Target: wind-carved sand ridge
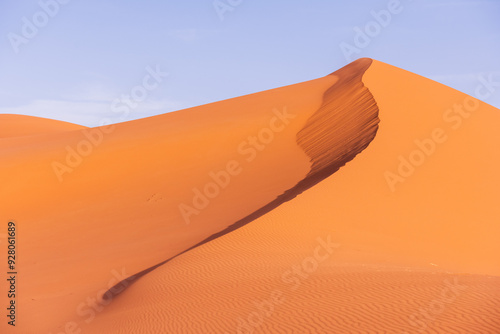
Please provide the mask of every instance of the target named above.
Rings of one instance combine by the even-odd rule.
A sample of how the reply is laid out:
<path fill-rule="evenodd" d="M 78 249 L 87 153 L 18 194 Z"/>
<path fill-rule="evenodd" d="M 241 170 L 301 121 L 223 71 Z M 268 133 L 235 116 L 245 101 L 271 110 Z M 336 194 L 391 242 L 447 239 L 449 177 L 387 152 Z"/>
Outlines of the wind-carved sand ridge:
<path fill-rule="evenodd" d="M 339 81 L 326 91 L 323 99 L 323 103 L 319 110 L 310 118 L 305 126 L 297 135 L 297 141 L 300 147 L 311 157 L 312 165 L 311 170 L 305 179 L 301 181 L 306 189 L 334 173 L 367 147 L 376 135 L 379 121 L 378 115 L 379 111 L 375 99 L 367 87 L 362 83 L 362 77 L 372 63 L 372 59 L 362 58 L 331 74 L 339 77 Z"/>
<path fill-rule="evenodd" d="M 135 274 L 112 287 L 104 295 L 111 299 L 122 293 L 138 279 L 179 256 L 187 252 L 246 225 L 276 208 L 285 202 L 289 201 L 316 184 L 334 173 L 364 150 L 375 137 L 379 124 L 377 103 L 362 81 L 363 75 L 372 63 L 371 59 L 363 58 L 349 64 L 329 75 L 338 77 L 338 79 L 324 94 L 321 107 L 310 117 L 304 127 L 297 134 L 297 143 L 311 159 L 311 170 L 304 179 L 300 181 L 292 188 L 286 191 L 271 202 L 242 219 L 173 257 Z M 126 286 L 117 293 L 113 292 L 120 286 Z"/>

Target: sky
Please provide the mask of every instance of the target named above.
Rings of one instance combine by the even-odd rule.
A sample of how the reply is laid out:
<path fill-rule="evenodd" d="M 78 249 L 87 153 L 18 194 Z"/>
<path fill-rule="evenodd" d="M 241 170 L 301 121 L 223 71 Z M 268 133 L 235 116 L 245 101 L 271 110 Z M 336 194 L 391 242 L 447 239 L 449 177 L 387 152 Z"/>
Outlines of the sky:
<path fill-rule="evenodd" d="M 123 0 L 0 0 L 0 113 L 22 114 L 62 120 L 88 126 L 114 123 L 151 116 L 314 79 L 324 76 L 361 57 L 369 57 L 427 77 L 473 96 L 482 77 L 500 86 L 500 0 L 347 0 L 186 0 L 182 1 L 148 0 L 139 1 Z M 484 101 L 500 109 L 500 88 Z"/>

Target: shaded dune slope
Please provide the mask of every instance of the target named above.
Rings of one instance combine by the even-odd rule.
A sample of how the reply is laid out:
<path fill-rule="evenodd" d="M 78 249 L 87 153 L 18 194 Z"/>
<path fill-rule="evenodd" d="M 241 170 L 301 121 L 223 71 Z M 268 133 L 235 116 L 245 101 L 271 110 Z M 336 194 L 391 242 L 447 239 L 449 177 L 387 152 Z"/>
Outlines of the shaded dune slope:
<path fill-rule="evenodd" d="M 308 121 L 304 127 L 297 135 L 297 143 L 311 159 L 312 164 L 311 170 L 305 179 L 298 184 L 297 188 L 306 189 L 334 173 L 368 146 L 375 136 L 378 129 L 379 120 L 378 115 L 379 110 L 373 96 L 362 81 L 362 77 L 372 63 L 372 59 L 362 58 L 333 73 L 340 78 L 337 84 L 332 86 L 325 92 L 322 105 L 319 109 Z"/>

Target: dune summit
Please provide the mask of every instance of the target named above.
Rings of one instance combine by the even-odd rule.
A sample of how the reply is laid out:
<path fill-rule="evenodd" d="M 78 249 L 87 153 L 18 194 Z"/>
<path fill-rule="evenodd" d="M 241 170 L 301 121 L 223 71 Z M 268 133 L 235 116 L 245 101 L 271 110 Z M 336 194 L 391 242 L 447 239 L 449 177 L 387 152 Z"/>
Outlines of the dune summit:
<path fill-rule="evenodd" d="M 452 89 L 416 75 L 371 59 L 360 59 L 323 78 L 180 111 L 104 127 L 93 128 L 22 116 L 0 115 L 14 126 L 0 130 L 1 220 L 16 224 L 16 250 L 20 255 L 15 299 L 3 294 L 0 300 L 4 306 L 16 299 L 16 327 L 1 323 L 2 333 L 299 333 L 418 332 L 495 333 L 499 327 L 500 281 L 498 210 L 500 152 L 489 148 L 500 139 L 495 129 L 500 125 L 499 110 Z M 460 103 L 468 116 L 459 122 L 452 106 Z"/>

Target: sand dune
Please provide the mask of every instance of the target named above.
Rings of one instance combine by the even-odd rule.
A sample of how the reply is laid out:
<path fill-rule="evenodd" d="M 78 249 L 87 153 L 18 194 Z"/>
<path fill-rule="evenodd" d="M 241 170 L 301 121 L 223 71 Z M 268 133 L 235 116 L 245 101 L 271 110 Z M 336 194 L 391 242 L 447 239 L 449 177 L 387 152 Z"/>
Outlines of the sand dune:
<path fill-rule="evenodd" d="M 1 323 L 3 333 L 55 333 L 79 330 L 90 333 L 292 333 L 419 333 L 495 333 L 500 326 L 498 310 L 500 305 L 498 243 L 500 210 L 494 201 L 498 198 L 500 151 L 492 149 L 500 136 L 495 130 L 500 124 L 500 111 L 459 92 L 403 70 L 363 58 L 324 78 L 154 117 L 92 129 L 54 122 L 12 118 L 15 130 L 0 132 L 0 160 L 2 221 L 15 220 L 19 231 L 20 275 L 18 306 L 19 318 L 15 330 Z"/>
<path fill-rule="evenodd" d="M 27 136 L 41 134 L 56 132 L 78 130 L 86 127 L 66 122 L 30 116 L 7 114 L 0 114 L 0 138 Z"/>

